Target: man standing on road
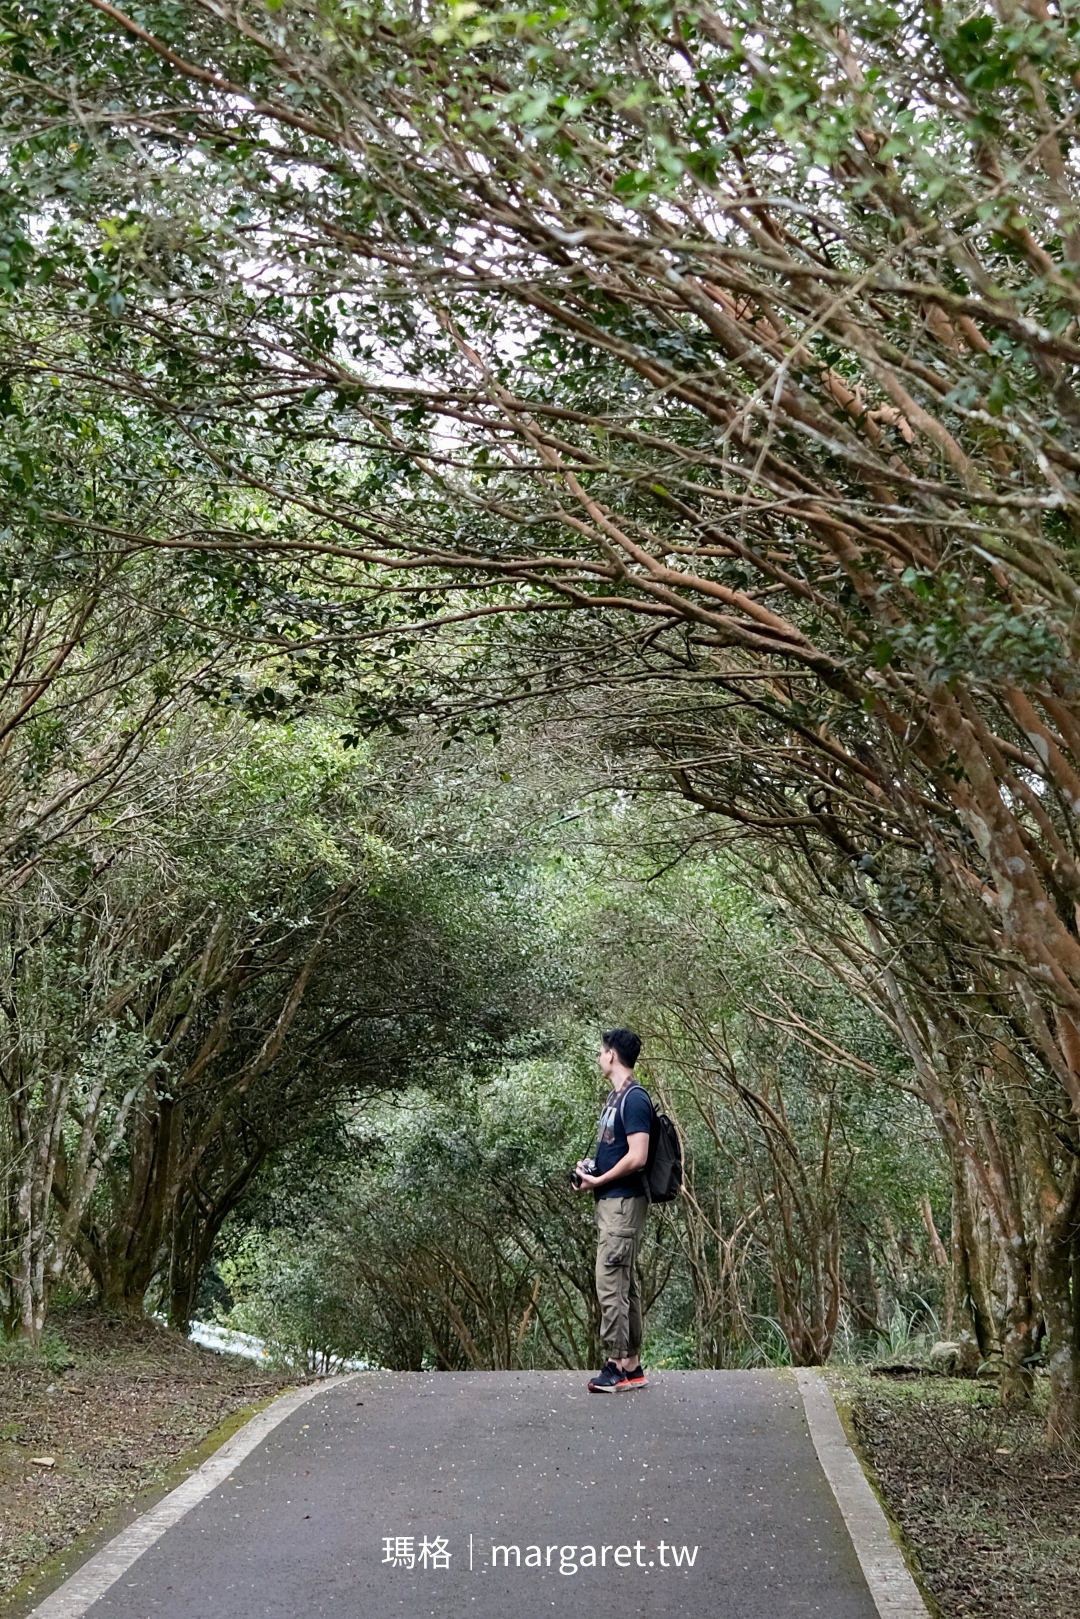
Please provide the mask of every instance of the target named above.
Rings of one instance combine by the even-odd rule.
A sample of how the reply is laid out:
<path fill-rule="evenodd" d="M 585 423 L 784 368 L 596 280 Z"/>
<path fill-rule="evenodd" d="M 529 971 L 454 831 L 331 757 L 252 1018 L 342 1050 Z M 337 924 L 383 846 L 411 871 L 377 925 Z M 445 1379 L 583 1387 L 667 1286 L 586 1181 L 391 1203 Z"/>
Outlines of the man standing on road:
<path fill-rule="evenodd" d="M 608 1357 L 602 1370 L 588 1383 L 589 1392 L 616 1392 L 645 1385 L 646 1380 L 640 1357 L 643 1324 L 640 1288 L 636 1262 L 649 1204 L 642 1172 L 647 1164 L 654 1110 L 647 1092 L 635 1078 L 634 1067 L 642 1042 L 631 1030 L 619 1028 L 603 1034 L 599 1058 L 599 1068 L 612 1087 L 600 1117 L 595 1160 L 577 1162 L 574 1182 L 580 1190 L 591 1190 L 595 1196 L 597 1238 L 596 1285 L 601 1317 L 601 1338 Z"/>

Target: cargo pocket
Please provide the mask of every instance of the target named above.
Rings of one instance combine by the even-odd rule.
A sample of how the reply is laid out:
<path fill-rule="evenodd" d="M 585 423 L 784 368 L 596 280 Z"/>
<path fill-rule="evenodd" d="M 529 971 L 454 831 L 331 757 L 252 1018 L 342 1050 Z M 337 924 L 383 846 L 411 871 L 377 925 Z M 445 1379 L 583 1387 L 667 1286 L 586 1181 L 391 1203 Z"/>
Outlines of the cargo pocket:
<path fill-rule="evenodd" d="M 631 1235 L 623 1238 L 616 1237 L 607 1245 L 604 1256 L 604 1265 L 609 1268 L 624 1268 L 630 1264 L 633 1247 L 633 1239 Z"/>

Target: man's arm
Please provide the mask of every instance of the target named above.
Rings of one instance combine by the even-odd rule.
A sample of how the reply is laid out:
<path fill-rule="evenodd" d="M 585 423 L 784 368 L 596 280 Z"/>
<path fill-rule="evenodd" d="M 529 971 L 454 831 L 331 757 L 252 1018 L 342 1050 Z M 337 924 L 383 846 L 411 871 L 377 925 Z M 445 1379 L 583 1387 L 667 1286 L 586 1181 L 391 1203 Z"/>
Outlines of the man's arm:
<path fill-rule="evenodd" d="M 643 1168 L 647 1162 L 650 1140 L 650 1132 L 630 1132 L 627 1137 L 627 1151 L 619 1161 L 602 1175 L 593 1177 L 583 1173 L 580 1161 L 577 1167 L 582 1189 L 596 1190 L 613 1181 Z"/>

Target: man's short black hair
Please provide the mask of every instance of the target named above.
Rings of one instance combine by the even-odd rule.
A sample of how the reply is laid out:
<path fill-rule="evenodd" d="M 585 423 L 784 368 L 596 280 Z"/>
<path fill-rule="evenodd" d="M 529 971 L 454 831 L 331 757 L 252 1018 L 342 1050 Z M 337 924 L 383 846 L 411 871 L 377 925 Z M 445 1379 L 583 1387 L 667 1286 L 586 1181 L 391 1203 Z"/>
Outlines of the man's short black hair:
<path fill-rule="evenodd" d="M 633 1069 L 641 1049 L 641 1041 L 637 1034 L 627 1028 L 616 1028 L 602 1034 L 602 1043 L 605 1048 L 614 1052 L 622 1064 L 629 1069 Z"/>

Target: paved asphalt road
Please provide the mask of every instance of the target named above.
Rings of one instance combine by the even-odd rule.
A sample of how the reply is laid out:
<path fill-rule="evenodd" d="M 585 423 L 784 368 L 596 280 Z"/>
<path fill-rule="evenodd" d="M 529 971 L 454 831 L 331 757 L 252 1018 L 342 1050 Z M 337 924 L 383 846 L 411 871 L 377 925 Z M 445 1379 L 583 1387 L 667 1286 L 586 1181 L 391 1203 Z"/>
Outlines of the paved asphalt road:
<path fill-rule="evenodd" d="M 655 1374 L 650 1388 L 609 1396 L 588 1396 L 581 1374 L 366 1374 L 328 1389 L 292 1413 L 219 1487 L 164 1534 L 88 1612 L 92 1619 L 318 1619 L 542 1619 L 574 1612 L 590 1619 L 804 1619 L 876 1619 L 876 1610 L 810 1439 L 795 1379 L 782 1373 L 667 1372 Z"/>

